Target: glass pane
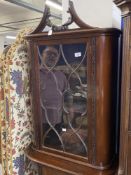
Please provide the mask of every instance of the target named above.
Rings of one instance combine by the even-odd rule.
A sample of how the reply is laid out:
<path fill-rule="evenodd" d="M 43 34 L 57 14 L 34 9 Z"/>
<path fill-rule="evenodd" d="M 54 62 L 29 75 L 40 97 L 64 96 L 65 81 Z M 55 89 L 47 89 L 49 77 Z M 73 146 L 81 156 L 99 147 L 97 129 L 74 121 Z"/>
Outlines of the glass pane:
<path fill-rule="evenodd" d="M 86 43 L 79 44 L 69 44 L 49 46 L 39 46 L 38 51 L 39 55 L 40 69 L 40 84 L 41 100 L 40 98 L 41 104 L 42 113 L 43 137 L 43 146 L 57 149 L 66 152 L 74 154 L 83 156 L 87 156 L 87 47 Z"/>

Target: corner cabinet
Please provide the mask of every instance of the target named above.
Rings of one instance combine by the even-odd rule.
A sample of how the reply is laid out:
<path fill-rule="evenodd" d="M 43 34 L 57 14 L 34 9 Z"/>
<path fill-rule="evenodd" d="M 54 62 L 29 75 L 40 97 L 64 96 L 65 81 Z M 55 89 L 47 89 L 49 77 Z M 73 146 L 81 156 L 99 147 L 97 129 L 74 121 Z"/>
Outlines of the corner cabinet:
<path fill-rule="evenodd" d="M 117 128 L 119 105 L 119 68 L 120 60 L 118 56 L 119 49 L 120 31 L 116 29 L 104 29 L 94 28 L 84 23 L 77 15 L 74 9 L 72 2 L 70 1 L 69 11 L 71 15 L 70 21 L 60 27 L 54 25 L 49 22 L 49 10 L 47 7 L 45 10 L 44 16 L 40 24 L 33 33 L 25 37 L 29 43 L 31 62 L 31 74 L 32 104 L 33 117 L 35 130 L 35 143 L 32 144 L 26 152 L 29 159 L 39 164 L 41 175 L 115 175 L 117 171 L 117 135 L 118 133 Z M 67 26 L 73 22 L 75 22 L 80 27 L 77 29 L 69 30 Z M 46 24 L 51 28 L 50 32 L 42 32 Z"/>

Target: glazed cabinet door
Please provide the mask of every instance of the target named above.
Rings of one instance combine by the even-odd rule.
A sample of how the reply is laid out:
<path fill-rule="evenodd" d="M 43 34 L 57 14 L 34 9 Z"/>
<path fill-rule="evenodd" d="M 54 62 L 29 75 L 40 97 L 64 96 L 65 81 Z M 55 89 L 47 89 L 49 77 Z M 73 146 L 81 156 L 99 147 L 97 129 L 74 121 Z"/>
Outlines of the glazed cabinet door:
<path fill-rule="evenodd" d="M 119 65 L 118 54 L 119 32 L 117 30 L 113 31 L 109 30 L 104 33 L 89 33 L 85 29 L 83 32 L 78 31 L 77 35 L 74 34 L 72 39 L 72 33 L 68 31 L 62 37 L 62 33 L 50 36 L 33 36 L 32 40 L 30 40 L 31 66 L 31 76 L 32 80 L 31 84 L 32 92 L 32 105 L 34 121 L 35 135 L 35 141 L 28 151 L 27 154 L 29 158 L 36 161 L 42 167 L 41 172 L 42 175 L 100 175 L 114 175 L 115 171 L 111 166 L 116 156 L 116 123 L 118 103 L 118 69 Z"/>

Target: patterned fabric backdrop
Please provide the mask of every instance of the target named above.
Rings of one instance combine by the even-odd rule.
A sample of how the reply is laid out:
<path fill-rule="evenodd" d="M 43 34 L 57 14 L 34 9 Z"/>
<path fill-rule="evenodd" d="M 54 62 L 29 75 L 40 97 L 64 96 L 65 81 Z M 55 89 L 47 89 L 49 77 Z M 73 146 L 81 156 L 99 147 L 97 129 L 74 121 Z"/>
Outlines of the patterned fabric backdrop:
<path fill-rule="evenodd" d="M 26 158 L 24 151 L 29 146 L 33 139 L 33 130 L 31 114 L 31 98 L 29 85 L 30 81 L 30 60 L 28 56 L 27 45 L 26 41 L 22 37 L 30 31 L 30 29 L 25 29 L 18 35 L 16 40 L 14 44 L 9 47 L 5 49 L 1 57 L 0 77 L 0 111 L 1 117 L 0 115 L 1 125 L 1 154 L 2 159 L 3 175 L 37 175 L 38 173 L 37 166 L 35 165 Z"/>

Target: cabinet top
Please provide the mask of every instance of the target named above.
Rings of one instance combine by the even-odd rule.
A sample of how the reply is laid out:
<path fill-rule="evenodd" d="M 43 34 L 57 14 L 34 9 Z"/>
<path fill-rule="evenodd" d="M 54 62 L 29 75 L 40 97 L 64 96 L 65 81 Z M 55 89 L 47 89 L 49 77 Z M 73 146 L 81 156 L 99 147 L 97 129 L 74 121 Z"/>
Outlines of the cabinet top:
<path fill-rule="evenodd" d="M 123 15 L 127 15 L 131 14 L 131 0 L 114 0 L 114 2 L 122 11 Z"/>
<path fill-rule="evenodd" d="M 101 29 L 103 28 L 99 29 L 101 28 L 97 29 L 76 29 L 78 30 L 71 29 L 66 31 L 60 32 L 53 32 L 52 35 L 48 35 L 48 32 L 43 32 L 35 34 L 31 34 L 24 37 L 28 40 L 33 40 L 31 39 L 38 40 L 46 40 L 59 39 L 63 38 L 62 39 L 78 38 L 85 37 L 89 37 L 93 36 L 94 37 L 102 35 L 106 36 L 107 35 L 112 35 L 119 36 L 121 34 L 120 30 L 113 28 L 109 28 L 103 29 L 105 28 Z"/>

